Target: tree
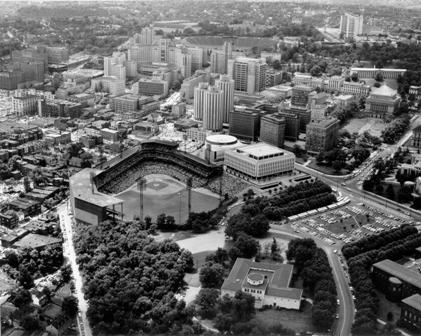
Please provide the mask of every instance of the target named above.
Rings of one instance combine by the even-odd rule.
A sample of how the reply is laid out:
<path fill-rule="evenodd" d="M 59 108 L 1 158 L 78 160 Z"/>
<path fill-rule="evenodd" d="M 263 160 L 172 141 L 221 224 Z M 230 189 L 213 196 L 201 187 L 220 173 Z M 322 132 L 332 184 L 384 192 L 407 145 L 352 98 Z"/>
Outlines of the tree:
<path fill-rule="evenodd" d="M 166 221 L 166 216 L 163 212 L 163 214 L 158 215 L 156 222 L 158 229 L 163 229 L 161 228 L 165 227 Z"/>
<path fill-rule="evenodd" d="M 199 279 L 201 283 L 203 288 L 220 288 L 223 282 L 224 273 L 224 269 L 223 266 L 217 263 L 210 263 L 208 262 L 201 268 L 199 276 Z"/>
<path fill-rule="evenodd" d="M 29 289 L 33 287 L 34 285 L 33 277 L 32 276 L 26 268 L 22 268 L 22 266 L 18 277 L 18 281 L 22 287 L 23 286 L 25 289 Z"/>
<path fill-rule="evenodd" d="M 66 282 L 66 283 L 70 281 L 72 276 L 72 270 L 70 264 L 65 264 L 67 265 L 63 265 L 60 269 L 62 277 L 64 282 Z"/>
<path fill-rule="evenodd" d="M 337 172 L 342 171 L 340 170 L 344 167 L 344 163 L 343 161 L 335 160 L 332 163 L 332 167 L 335 171 L 336 172 Z"/>
<path fill-rule="evenodd" d="M 260 250 L 260 246 L 258 242 L 247 234 L 241 233 L 238 237 L 234 244 L 233 248 L 237 249 L 239 253 L 240 254 L 236 257 L 250 258 L 254 257 L 258 252 Z"/>
<path fill-rule="evenodd" d="M 383 75 L 379 72 L 378 72 L 375 77 L 375 80 L 378 82 L 383 82 L 384 80 Z"/>
<path fill-rule="evenodd" d="M 145 225 L 146 230 L 149 230 L 152 224 L 152 218 L 150 216 L 146 216 L 144 219 Z"/>
<path fill-rule="evenodd" d="M 63 299 L 62 308 L 62 310 L 64 314 L 71 318 L 75 317 L 78 311 L 78 301 L 76 297 L 72 296 L 68 296 Z"/>
<path fill-rule="evenodd" d="M 33 332 L 34 331 L 40 328 L 40 323 L 39 319 L 32 315 L 27 315 L 22 318 L 22 326 L 25 330 Z"/>
<path fill-rule="evenodd" d="M 20 288 L 15 291 L 12 296 L 14 305 L 18 308 L 21 309 L 31 304 L 32 302 L 32 298 L 31 294 L 28 290 L 21 288 Z"/>
<path fill-rule="evenodd" d="M 197 306 L 198 314 L 203 318 L 207 319 L 211 319 L 215 317 L 216 311 L 215 307 L 217 302 L 219 298 L 219 292 L 217 289 L 209 288 L 202 288 L 196 297 L 195 302 Z"/>

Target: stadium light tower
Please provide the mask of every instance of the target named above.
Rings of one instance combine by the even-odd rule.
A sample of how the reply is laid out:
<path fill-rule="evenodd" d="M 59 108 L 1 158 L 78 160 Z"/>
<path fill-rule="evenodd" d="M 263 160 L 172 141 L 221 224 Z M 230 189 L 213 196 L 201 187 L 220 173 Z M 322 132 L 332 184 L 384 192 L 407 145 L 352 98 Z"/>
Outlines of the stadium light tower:
<path fill-rule="evenodd" d="M 188 218 L 191 212 L 191 197 L 192 181 L 192 177 L 189 177 L 186 184 L 187 188 L 188 196 Z"/>
<path fill-rule="evenodd" d="M 143 178 L 141 178 L 138 182 L 139 193 L 140 209 L 140 221 L 143 222 L 143 192 L 145 188 L 146 182 L 147 181 Z"/>

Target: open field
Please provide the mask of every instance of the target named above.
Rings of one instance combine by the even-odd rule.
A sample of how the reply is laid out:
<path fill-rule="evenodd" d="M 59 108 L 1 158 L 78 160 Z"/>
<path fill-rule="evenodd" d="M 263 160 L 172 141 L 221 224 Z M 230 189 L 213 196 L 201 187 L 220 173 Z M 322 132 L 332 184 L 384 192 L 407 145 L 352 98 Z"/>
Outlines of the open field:
<path fill-rule="evenodd" d="M 375 118 L 354 118 L 349 121 L 343 128 L 350 132 L 351 134 L 355 132 L 362 134 L 367 131 L 373 136 L 380 137 L 382 132 L 385 128 L 386 124 L 383 120 Z"/>
<path fill-rule="evenodd" d="M 312 323 L 311 314 L 311 304 L 306 301 L 302 301 L 302 303 L 300 311 L 290 310 L 284 309 L 278 310 L 270 309 L 257 312 L 255 319 L 261 321 L 263 325 L 268 325 L 281 324 L 285 327 L 289 328 L 297 332 L 316 331 Z"/>
<path fill-rule="evenodd" d="M 167 175 L 146 175 L 146 184 L 143 197 L 144 216 L 149 215 L 154 222 L 156 217 L 162 213 L 173 216 L 177 223 L 185 223 L 188 217 L 188 208 L 187 191 L 184 184 L 168 176 Z M 140 198 L 137 183 L 116 196 L 123 200 L 123 212 L 126 219 L 131 219 L 140 214 Z M 192 189 L 191 194 L 192 211 L 195 212 L 209 211 L 215 209 L 219 204 L 219 196 L 208 191 L 198 190 Z"/>

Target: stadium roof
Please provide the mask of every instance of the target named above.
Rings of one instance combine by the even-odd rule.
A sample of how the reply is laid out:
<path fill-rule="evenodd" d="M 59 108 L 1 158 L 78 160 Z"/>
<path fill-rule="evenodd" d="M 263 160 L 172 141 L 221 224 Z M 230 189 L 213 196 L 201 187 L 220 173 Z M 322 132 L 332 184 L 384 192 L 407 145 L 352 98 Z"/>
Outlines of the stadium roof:
<path fill-rule="evenodd" d="M 390 275 L 410 284 L 417 288 L 421 288 L 421 275 L 407 268 L 406 267 L 388 259 L 383 260 L 375 264 L 372 266 L 382 270 Z"/>
<path fill-rule="evenodd" d="M 415 294 L 411 296 L 402 300 L 402 302 L 414 308 L 419 311 L 421 311 L 421 295 L 417 294 Z"/>
<path fill-rule="evenodd" d="M 96 205 L 102 207 L 106 207 L 111 206 L 117 204 L 123 203 L 123 200 L 118 198 L 98 192 L 96 187 L 91 178 L 91 174 L 95 175 L 101 172 L 100 170 L 96 169 L 85 168 L 78 173 L 70 177 L 70 185 L 72 192 L 72 196 L 79 199 Z"/>

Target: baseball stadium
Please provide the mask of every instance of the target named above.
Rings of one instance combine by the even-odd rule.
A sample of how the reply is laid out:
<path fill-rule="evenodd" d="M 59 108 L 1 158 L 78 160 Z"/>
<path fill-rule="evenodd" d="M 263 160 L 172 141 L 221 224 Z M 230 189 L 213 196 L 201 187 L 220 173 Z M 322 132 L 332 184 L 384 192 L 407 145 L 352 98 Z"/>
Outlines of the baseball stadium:
<path fill-rule="evenodd" d="M 117 157 L 93 168 L 87 168 L 72 176 L 70 180 L 71 203 L 75 219 L 91 224 L 98 224 L 110 217 L 117 217 L 124 220 L 131 220 L 136 216 L 144 217 L 149 216 L 154 219 L 160 214 L 172 215 L 177 223 L 184 223 L 191 211 L 195 212 L 208 211 L 218 207 L 222 193 L 223 177 L 223 169 L 191 154 L 178 150 L 178 143 L 158 140 L 144 142 L 140 146 L 122 153 Z"/>

